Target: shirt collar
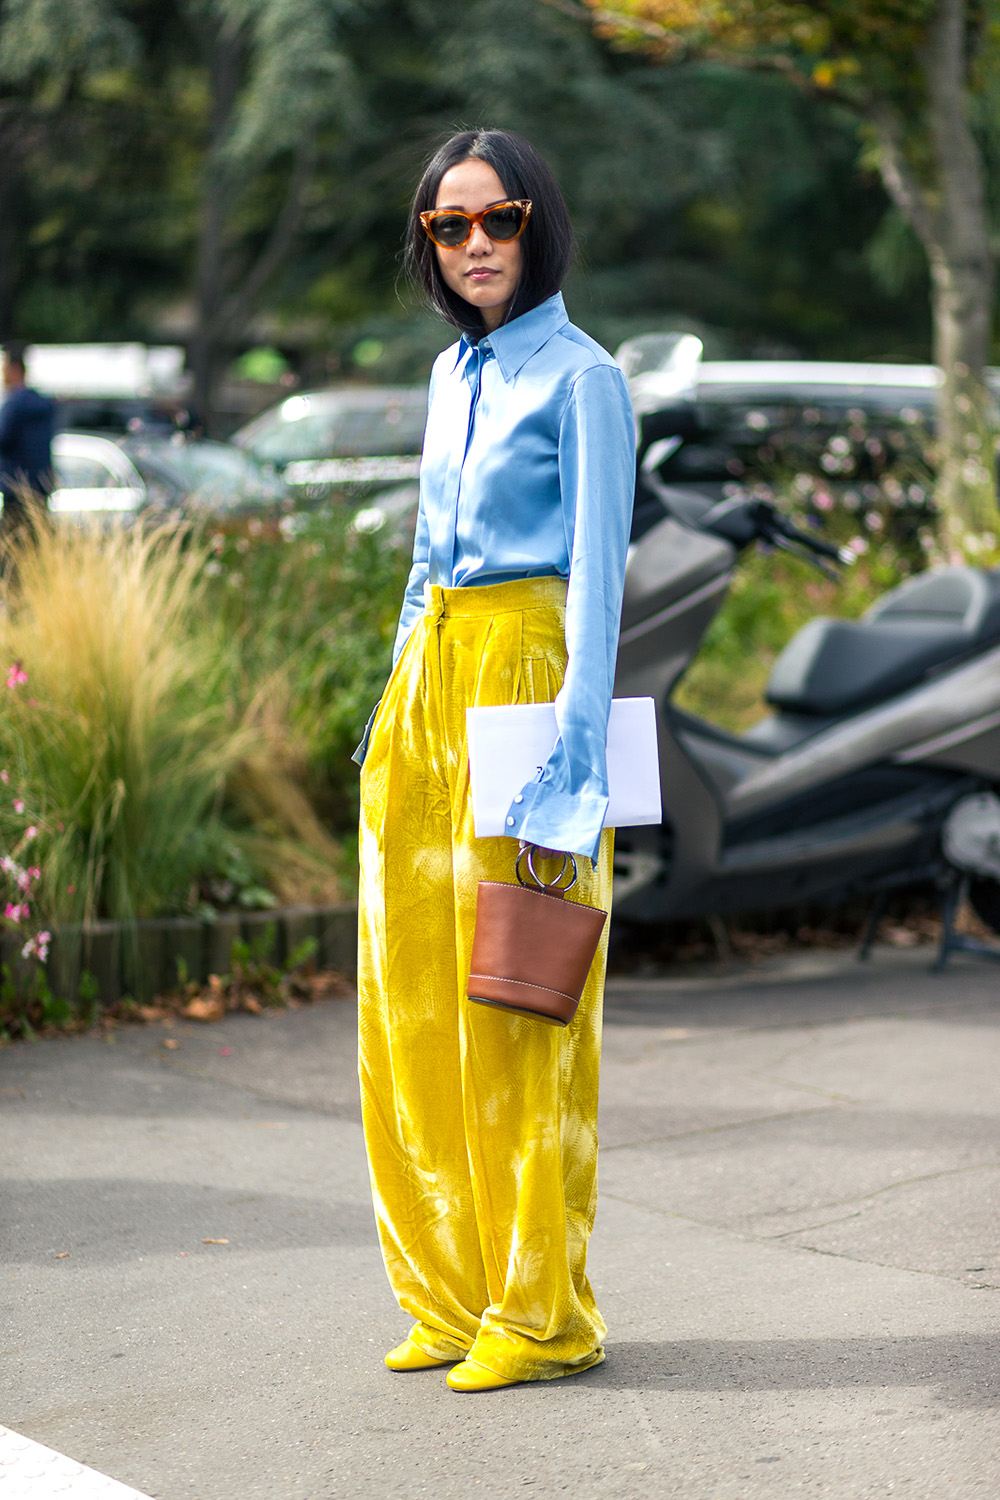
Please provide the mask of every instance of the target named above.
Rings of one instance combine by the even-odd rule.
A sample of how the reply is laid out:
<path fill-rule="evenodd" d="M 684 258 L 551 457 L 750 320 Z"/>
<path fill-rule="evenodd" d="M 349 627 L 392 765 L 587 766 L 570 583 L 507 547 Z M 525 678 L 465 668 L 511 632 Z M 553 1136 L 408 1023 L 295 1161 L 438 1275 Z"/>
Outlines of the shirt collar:
<path fill-rule="evenodd" d="M 562 294 L 558 292 L 535 307 L 480 339 L 478 344 L 488 346 L 494 354 L 503 379 L 508 382 L 516 376 L 528 360 L 544 346 L 558 330 L 569 322 Z M 475 347 L 464 333 L 458 344 L 453 370 L 466 360 Z"/>

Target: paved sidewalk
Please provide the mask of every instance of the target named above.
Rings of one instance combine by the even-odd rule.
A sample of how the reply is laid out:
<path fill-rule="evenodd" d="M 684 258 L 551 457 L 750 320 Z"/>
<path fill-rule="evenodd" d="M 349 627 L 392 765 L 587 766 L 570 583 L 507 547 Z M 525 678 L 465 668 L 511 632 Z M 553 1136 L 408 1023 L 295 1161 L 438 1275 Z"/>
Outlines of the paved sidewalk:
<path fill-rule="evenodd" d="M 590 1267 L 610 1329 L 607 1363 L 582 1377 L 476 1396 L 450 1393 L 439 1372 L 390 1375 L 380 1358 L 408 1326 L 388 1297 L 375 1240 L 356 1102 L 352 1004 L 344 1002 L 206 1027 L 123 1029 L 109 1042 L 74 1038 L 0 1050 L 0 1234 L 4 1296 L 0 1424 L 159 1500 L 355 1500 L 359 1497 L 575 1497 L 579 1500 L 788 1500 L 812 1496 L 843 1500 L 963 1500 L 1000 1494 L 1000 977 L 991 967 L 958 961 L 944 978 L 929 975 L 924 953 L 880 953 L 867 968 L 845 954 L 817 954 L 760 968 L 610 985 L 603 1094 L 601 1202 Z"/>

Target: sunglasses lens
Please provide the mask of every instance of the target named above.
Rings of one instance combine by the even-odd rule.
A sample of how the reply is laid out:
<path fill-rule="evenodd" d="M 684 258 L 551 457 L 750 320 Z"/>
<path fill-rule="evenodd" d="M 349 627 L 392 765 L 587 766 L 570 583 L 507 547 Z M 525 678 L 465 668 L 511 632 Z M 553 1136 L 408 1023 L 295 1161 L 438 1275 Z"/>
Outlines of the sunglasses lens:
<path fill-rule="evenodd" d="M 523 209 L 514 204 L 506 204 L 491 210 L 484 215 L 483 228 L 491 239 L 503 242 L 516 238 L 520 231 L 525 217 Z"/>
<path fill-rule="evenodd" d="M 438 244 L 448 247 L 458 247 L 469 237 L 470 228 L 469 219 L 465 214 L 453 213 L 435 214 L 430 223 L 430 232 L 432 237 Z"/>

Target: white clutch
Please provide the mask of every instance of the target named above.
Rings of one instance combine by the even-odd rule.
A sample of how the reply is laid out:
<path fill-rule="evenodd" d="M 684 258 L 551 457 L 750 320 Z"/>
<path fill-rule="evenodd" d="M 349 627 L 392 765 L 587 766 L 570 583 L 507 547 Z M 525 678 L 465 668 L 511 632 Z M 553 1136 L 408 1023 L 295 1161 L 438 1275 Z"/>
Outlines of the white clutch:
<path fill-rule="evenodd" d="M 488 837 L 507 834 L 506 818 L 514 798 L 525 785 L 534 780 L 553 749 L 558 733 L 553 703 L 467 708 L 467 731 L 475 836 Z M 608 726 L 607 759 L 610 803 L 604 823 L 608 828 L 660 823 L 662 817 L 655 712 L 652 698 L 613 699 Z"/>

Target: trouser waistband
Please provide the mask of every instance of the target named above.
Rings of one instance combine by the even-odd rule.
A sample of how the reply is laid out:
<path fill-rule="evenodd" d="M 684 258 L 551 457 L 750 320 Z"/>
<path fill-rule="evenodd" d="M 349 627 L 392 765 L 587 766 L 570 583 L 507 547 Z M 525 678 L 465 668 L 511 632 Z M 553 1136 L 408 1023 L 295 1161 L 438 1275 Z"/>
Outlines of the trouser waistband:
<path fill-rule="evenodd" d="M 446 617 L 478 616 L 519 611 L 532 608 L 565 606 L 568 581 L 560 576 L 544 576 L 476 586 L 445 587 L 424 583 L 425 614 L 435 619 Z"/>

